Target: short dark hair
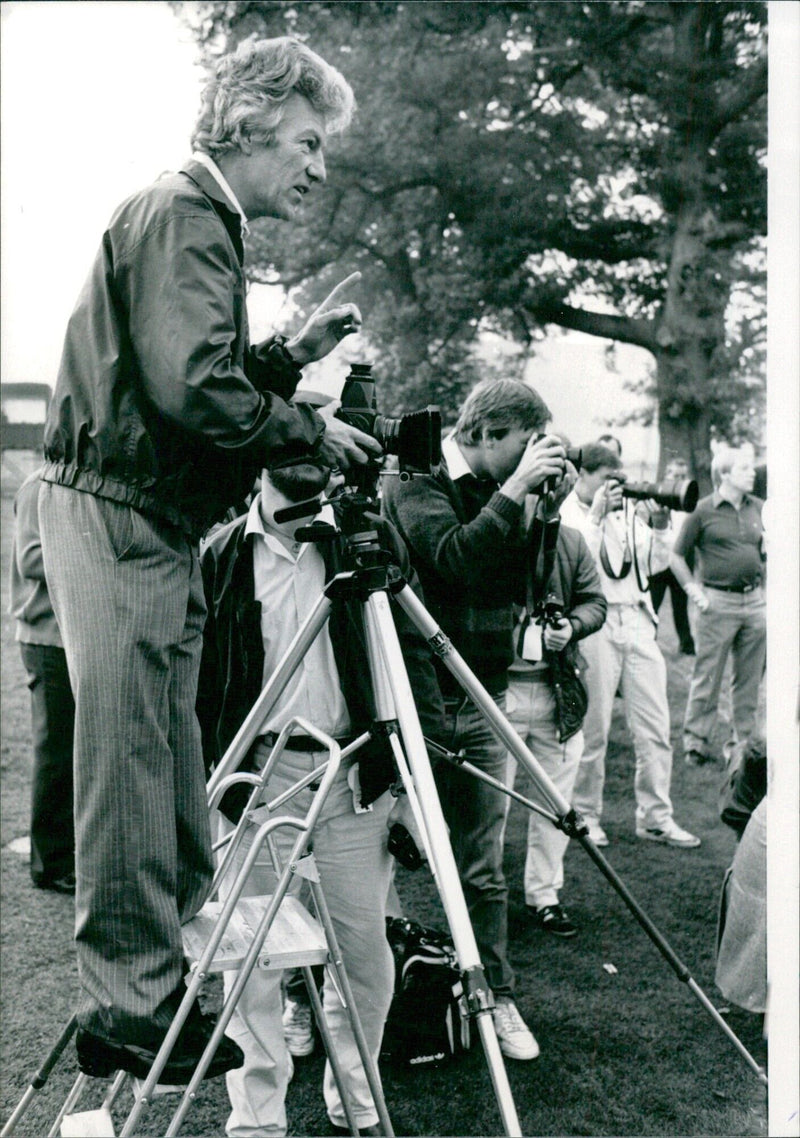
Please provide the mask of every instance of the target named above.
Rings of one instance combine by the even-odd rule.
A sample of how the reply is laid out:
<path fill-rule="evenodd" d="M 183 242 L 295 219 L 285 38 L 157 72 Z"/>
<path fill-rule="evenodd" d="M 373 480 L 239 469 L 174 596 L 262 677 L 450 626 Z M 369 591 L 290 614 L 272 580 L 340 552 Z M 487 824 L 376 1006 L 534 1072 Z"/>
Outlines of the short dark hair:
<path fill-rule="evenodd" d="M 522 381 L 511 379 L 483 380 L 471 390 L 460 410 L 454 433 L 457 442 L 472 445 L 479 443 L 483 428 L 496 431 L 516 428 L 542 430 L 552 418 L 550 410 L 535 389 Z"/>
<path fill-rule="evenodd" d="M 622 445 L 620 439 L 610 433 L 606 433 L 599 436 L 596 442 L 606 445 L 610 443 L 614 444 L 618 451 L 618 456 L 621 457 L 622 451 Z"/>
<path fill-rule="evenodd" d="M 582 457 L 581 470 L 591 474 L 602 467 L 608 467 L 612 469 L 620 469 L 622 464 L 618 455 L 611 449 L 598 442 L 587 443 L 582 448 Z"/>

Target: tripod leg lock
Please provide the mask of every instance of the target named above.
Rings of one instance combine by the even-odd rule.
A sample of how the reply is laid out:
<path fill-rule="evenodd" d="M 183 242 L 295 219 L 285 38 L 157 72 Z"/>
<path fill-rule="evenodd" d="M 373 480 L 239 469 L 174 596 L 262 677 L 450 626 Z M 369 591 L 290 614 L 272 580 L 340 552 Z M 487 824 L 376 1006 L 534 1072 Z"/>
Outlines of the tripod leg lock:
<path fill-rule="evenodd" d="M 461 977 L 464 998 L 468 1016 L 473 1018 L 482 1013 L 491 1010 L 495 1005 L 494 997 L 487 983 L 484 971 L 480 965 L 464 970 Z"/>
<path fill-rule="evenodd" d="M 588 827 L 582 815 L 573 808 L 559 821 L 559 827 L 570 839 L 588 835 Z"/>

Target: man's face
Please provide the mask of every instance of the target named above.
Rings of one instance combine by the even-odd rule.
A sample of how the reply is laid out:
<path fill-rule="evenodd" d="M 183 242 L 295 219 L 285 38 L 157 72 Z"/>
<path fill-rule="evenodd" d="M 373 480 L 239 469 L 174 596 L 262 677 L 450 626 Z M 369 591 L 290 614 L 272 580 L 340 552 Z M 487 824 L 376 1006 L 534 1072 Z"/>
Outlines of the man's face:
<path fill-rule="evenodd" d="M 248 203 L 247 214 L 253 218 L 268 216 L 293 221 L 301 211 L 307 194 L 315 184 L 324 182 L 326 178 L 324 156 L 325 122 L 323 117 L 314 110 L 308 100 L 294 92 L 284 104 L 284 113 L 271 142 L 266 144 L 254 140 L 246 169 L 247 188 L 241 198 Z"/>
<path fill-rule="evenodd" d="M 608 478 L 620 475 L 622 470 L 609 466 L 601 466 L 593 471 L 581 470 L 576 485 L 576 492 L 581 501 L 587 504 L 591 504 L 598 489 L 605 483 Z"/>
<path fill-rule="evenodd" d="M 671 461 L 665 466 L 664 477 L 667 480 L 686 480 L 689 476 L 689 470 L 687 462 L 682 459 L 676 459 Z"/>
<path fill-rule="evenodd" d="M 484 429 L 481 444 L 483 462 L 486 473 L 499 482 L 505 481 L 516 469 L 524 452 L 529 440 L 534 433 L 532 428 L 512 427 L 501 431 L 494 432 Z"/>
<path fill-rule="evenodd" d="M 332 469 L 327 465 L 308 462 L 285 467 L 265 472 L 265 476 L 275 489 L 291 502 L 301 502 L 320 496 L 327 487 Z"/>
<path fill-rule="evenodd" d="M 742 493 L 750 493 L 753 488 L 755 477 L 755 469 L 751 458 L 746 454 L 742 454 L 736 457 L 729 472 L 723 475 L 722 482 L 727 482 L 730 487 Z"/>

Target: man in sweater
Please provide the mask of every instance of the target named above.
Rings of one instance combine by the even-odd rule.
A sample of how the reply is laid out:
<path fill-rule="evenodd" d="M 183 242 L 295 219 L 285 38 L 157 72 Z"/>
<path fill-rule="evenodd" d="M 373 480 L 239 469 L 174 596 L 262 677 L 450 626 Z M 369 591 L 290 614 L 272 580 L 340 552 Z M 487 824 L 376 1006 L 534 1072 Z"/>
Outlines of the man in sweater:
<path fill-rule="evenodd" d="M 404 481 L 387 479 L 382 507 L 405 539 L 429 609 L 488 692 L 504 709 L 508 667 L 512 663 L 513 600 L 519 598 L 520 569 L 525 555 L 522 521 L 526 496 L 552 478 L 561 480 L 567 452 L 556 436 L 539 437 L 552 415 L 534 388 L 512 379 L 478 383 L 463 405 L 454 432 L 443 441 L 443 461 L 437 473 Z M 482 962 L 495 999 L 494 1022 L 503 1054 L 521 1060 L 535 1059 L 540 1049 L 513 1002 L 514 976 L 507 957 L 507 887 L 501 862 L 506 796 L 453 766 L 441 765 L 436 768 L 437 785 Z M 476 707 L 442 666 L 438 673 L 445 703 L 447 737 L 452 751 L 464 750 L 470 762 L 501 781 L 505 775 L 506 751 Z"/>

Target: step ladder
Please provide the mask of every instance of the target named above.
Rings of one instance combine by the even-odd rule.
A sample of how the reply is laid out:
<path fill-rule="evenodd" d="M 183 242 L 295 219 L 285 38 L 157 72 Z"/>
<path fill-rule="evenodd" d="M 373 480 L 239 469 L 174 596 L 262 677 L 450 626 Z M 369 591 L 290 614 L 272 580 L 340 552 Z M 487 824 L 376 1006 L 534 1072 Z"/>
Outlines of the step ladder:
<path fill-rule="evenodd" d="M 154 1098 L 166 1093 L 182 1094 L 164 1138 L 178 1134 L 252 970 L 302 969 L 313 1011 L 352 1134 L 358 1134 L 357 1124 L 311 969 L 324 964 L 347 1014 L 384 1134 L 393 1134 L 379 1078 L 361 1026 L 312 853 L 307 852 L 313 830 L 341 763 L 341 751 L 337 742 L 300 717 L 293 718 L 281 732 L 260 774 L 231 774 L 216 783 L 208 801 L 213 812 L 231 785 L 250 784 L 251 793 L 238 825 L 215 846 L 219 861 L 207 902 L 182 929 L 184 953 L 189 964 L 187 989 L 146 1080 L 141 1082 L 120 1071 L 114 1077 L 99 1109 L 77 1111 L 82 1094 L 95 1079 L 79 1074 L 48 1133 L 48 1138 L 115 1138 L 111 1110 L 128 1082 L 134 1094 L 134 1104 L 120 1132 L 120 1138 L 133 1136 L 142 1113 Z M 187 1087 L 165 1087 L 158 1082 L 179 1033 L 207 978 L 225 972 L 236 973 L 208 1044 Z M 291 734 L 297 729 L 317 740 L 328 757 L 284 793 L 263 806 L 265 788 Z M 277 814 L 261 823 L 237 872 L 231 870 L 255 810 L 259 817 L 273 812 L 311 784 L 319 784 L 305 818 Z M 11 1135 L 34 1094 L 39 1091 L 76 1028 L 72 1019 L 1 1132 L 0 1138 Z M 278 878 L 274 893 L 262 896 L 242 896 L 252 869 L 266 844 Z M 282 864 L 273 838 L 281 828 L 297 832 L 290 856 Z M 294 878 L 302 878 L 310 891 L 314 915 L 288 891 Z M 221 887 L 228 890 L 225 900 L 216 899 Z"/>

